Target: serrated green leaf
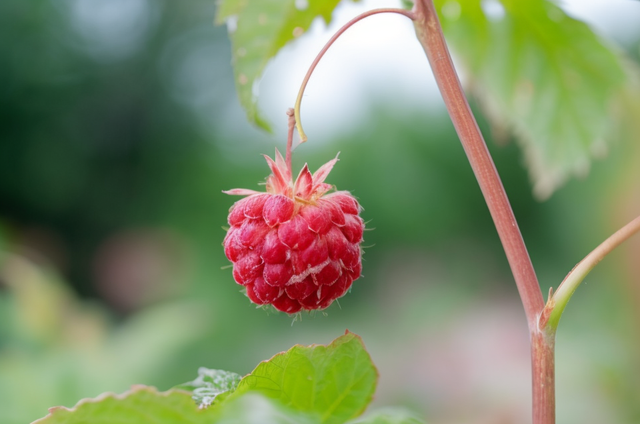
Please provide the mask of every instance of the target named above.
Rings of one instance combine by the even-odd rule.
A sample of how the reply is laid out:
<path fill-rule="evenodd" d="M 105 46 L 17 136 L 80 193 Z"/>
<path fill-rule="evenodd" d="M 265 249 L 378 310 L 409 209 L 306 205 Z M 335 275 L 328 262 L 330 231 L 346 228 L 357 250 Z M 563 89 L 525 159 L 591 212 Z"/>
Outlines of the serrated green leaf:
<path fill-rule="evenodd" d="M 424 424 L 424 421 L 420 419 L 411 413 L 401 409 L 392 409 L 387 409 L 376 411 L 364 417 L 348 422 L 348 424 Z"/>
<path fill-rule="evenodd" d="M 159 393 L 154 387 L 139 386 L 121 395 L 106 394 L 94 399 L 84 399 L 71 409 L 61 407 L 51 408 L 49 415 L 31 424 L 130 424 L 134 423 L 157 424 L 266 424 L 320 424 L 314 416 L 287 408 L 277 401 L 254 392 L 250 392 L 211 408 L 197 408 L 187 391 L 173 390 Z"/>
<path fill-rule="evenodd" d="M 220 395 L 234 391 L 239 383 L 242 377 L 238 374 L 229 371 L 210 369 L 201 366 L 198 371 L 198 377 L 191 382 L 180 385 L 174 388 L 192 392 L 192 398 L 200 408 L 205 408 L 210 406 Z"/>
<path fill-rule="evenodd" d="M 360 338 L 352 333 L 348 333 L 334 340 L 329 346 L 295 346 L 288 351 L 277 355 L 267 361 L 263 362 L 249 375 L 242 380 L 235 391 L 228 400 L 247 392 L 258 392 L 270 398 L 279 400 L 284 406 L 300 411 L 314 414 L 319 423 L 338 424 L 359 416 L 372 399 L 377 380 L 377 372 Z"/>
<path fill-rule="evenodd" d="M 341 0 L 224 0 L 218 5 L 216 23 L 226 22 L 232 47 L 232 60 L 237 91 L 241 104 L 246 111 L 249 121 L 269 131 L 269 125 L 260 115 L 257 105 L 256 90 L 260 78 L 269 60 L 274 57 L 282 47 L 308 30 L 313 20 L 321 16 L 326 24 L 330 23 L 332 12 Z"/>
<path fill-rule="evenodd" d="M 613 139 L 616 125 L 616 102 L 623 91 L 627 80 L 621 59 L 600 40 L 587 25 L 566 15 L 559 7 L 549 1 L 533 0 L 525 2 L 510 0 L 483 2 L 484 6 L 490 5 L 495 13 L 484 13 L 480 0 L 436 0 L 446 37 L 468 71 L 473 88 L 488 111 L 496 128 L 509 128 L 514 131 L 523 148 L 536 195 L 541 198 L 547 197 L 572 174 L 584 174 L 588 169 L 592 157 L 606 151 L 606 143 Z"/>
<path fill-rule="evenodd" d="M 178 389 L 160 393 L 154 387 L 138 386 L 123 394 L 105 394 L 94 399 L 84 399 L 71 409 L 60 407 L 50 408 L 50 414 L 32 424 L 126 424 L 141 422 L 156 424 L 168 424 L 178 422 L 186 424 L 252 424 L 262 424 L 266 422 L 277 424 L 340 424 L 361 414 L 371 400 L 377 382 L 377 372 L 359 337 L 350 332 L 326 346 L 297 346 L 262 363 L 249 375 L 242 380 L 234 392 L 229 395 L 237 381 L 237 375 L 223 371 L 200 369 L 198 379 L 184 386 L 190 389 L 206 388 L 210 391 L 221 392 L 216 396 L 226 396 L 223 402 L 216 402 L 208 408 L 200 401 L 200 408 L 194 403 L 190 392 Z"/>
<path fill-rule="evenodd" d="M 195 405 L 188 392 L 176 390 L 172 390 L 165 392 L 158 392 L 156 388 L 145 386 L 138 386 L 121 395 L 107 394 L 94 399 L 84 399 L 71 409 L 60 407 L 50 408 L 50 414 L 32 424 L 126 424 L 137 423 L 160 424 L 174 424 L 178 422 L 182 424 L 200 424 L 211 423 L 215 413 L 215 409 L 200 409 Z"/>

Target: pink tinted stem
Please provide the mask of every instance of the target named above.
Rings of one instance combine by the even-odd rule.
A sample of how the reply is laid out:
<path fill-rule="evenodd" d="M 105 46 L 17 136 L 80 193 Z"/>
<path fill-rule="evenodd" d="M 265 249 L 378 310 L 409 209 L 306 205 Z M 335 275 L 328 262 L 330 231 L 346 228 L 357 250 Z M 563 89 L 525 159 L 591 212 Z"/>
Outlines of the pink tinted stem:
<path fill-rule="evenodd" d="M 416 15 L 415 25 L 418 38 L 425 50 L 448 111 L 474 172 L 492 216 L 505 251 L 523 303 L 530 330 L 537 329 L 537 316 L 544 307 L 544 302 L 537 278 L 507 196 L 485 142 L 469 106 L 452 62 L 432 1 L 428 0 L 416 0 L 414 11 Z"/>
<path fill-rule="evenodd" d="M 418 38 L 425 51 L 448 111 L 471 165 L 491 214 L 511 268 L 525 312 L 531 336 L 533 424 L 555 424 L 554 358 L 554 335 L 538 330 L 538 318 L 544 307 L 544 301 L 534 269 L 505 191 L 485 142 L 469 106 L 452 62 L 432 0 L 416 0 L 414 8 L 415 18 L 414 23 Z"/>

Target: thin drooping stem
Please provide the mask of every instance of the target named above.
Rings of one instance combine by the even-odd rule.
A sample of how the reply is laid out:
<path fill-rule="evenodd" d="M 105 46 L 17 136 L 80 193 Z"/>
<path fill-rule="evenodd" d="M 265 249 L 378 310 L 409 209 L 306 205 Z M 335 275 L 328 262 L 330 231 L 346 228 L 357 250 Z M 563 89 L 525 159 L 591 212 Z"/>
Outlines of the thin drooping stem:
<path fill-rule="evenodd" d="M 452 62 L 432 0 L 416 0 L 414 10 L 416 17 L 414 21 L 418 38 L 426 53 L 445 104 L 471 165 L 495 224 L 513 274 L 524 308 L 529 328 L 531 340 L 532 370 L 532 405 L 533 424 L 555 424 L 555 412 L 554 334 L 542 333 L 538 327 L 539 316 L 544 308 L 544 301 L 534 269 L 505 191 L 485 142 L 469 106 Z"/>
<path fill-rule="evenodd" d="M 544 302 L 537 278 L 507 196 L 488 149 L 467 101 L 451 59 L 433 4 L 431 0 L 416 0 L 414 11 L 417 17 L 414 22 L 419 40 L 425 50 L 448 111 L 470 162 L 492 216 L 502 243 L 523 303 L 530 331 L 537 329 L 537 319 L 544 306 Z"/>
<path fill-rule="evenodd" d="M 555 332 L 562 314 L 569 300 L 578 286 L 593 268 L 607 255 L 618 246 L 633 235 L 640 232 L 640 215 L 604 241 L 573 268 L 573 269 L 565 278 L 553 296 L 549 300 L 541 317 L 540 328 Z"/>
<path fill-rule="evenodd" d="M 294 108 L 296 124 L 301 143 L 307 141 L 307 137 L 303 130 L 300 117 L 300 110 L 303 94 L 310 77 L 321 59 L 330 47 L 346 30 L 359 21 L 375 14 L 388 13 L 394 13 L 406 16 L 414 20 L 414 16 L 413 12 L 407 10 L 394 8 L 380 8 L 368 11 L 361 14 L 352 19 L 344 25 L 335 33 L 318 54 L 310 66 L 301 84 L 295 104 Z"/>
<path fill-rule="evenodd" d="M 294 111 L 291 107 L 286 111 L 288 118 L 288 126 L 287 143 L 285 155 L 285 162 L 289 173 L 291 173 L 292 167 L 292 155 L 293 135 L 296 123 Z"/>

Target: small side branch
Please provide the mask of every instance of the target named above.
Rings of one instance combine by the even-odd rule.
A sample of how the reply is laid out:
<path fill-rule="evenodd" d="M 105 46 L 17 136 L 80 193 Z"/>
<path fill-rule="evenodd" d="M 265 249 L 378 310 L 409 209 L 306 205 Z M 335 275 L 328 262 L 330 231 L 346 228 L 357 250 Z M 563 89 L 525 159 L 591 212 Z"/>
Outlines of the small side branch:
<path fill-rule="evenodd" d="M 545 329 L 549 332 L 555 332 L 562 314 L 569 300 L 581 282 L 598 263 L 614 249 L 633 235 L 640 232 L 640 216 L 630 222 L 608 238 L 576 265 L 570 273 L 565 278 L 553 296 L 548 301 L 540 321 L 540 328 Z"/>

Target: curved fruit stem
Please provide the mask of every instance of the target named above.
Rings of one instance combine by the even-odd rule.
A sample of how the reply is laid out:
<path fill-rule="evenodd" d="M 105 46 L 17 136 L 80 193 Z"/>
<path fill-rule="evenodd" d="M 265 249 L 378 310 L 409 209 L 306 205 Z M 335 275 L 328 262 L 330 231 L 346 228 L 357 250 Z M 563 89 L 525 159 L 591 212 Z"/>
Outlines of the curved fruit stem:
<path fill-rule="evenodd" d="M 406 16 L 414 21 L 415 17 L 413 12 L 407 10 L 395 8 L 381 8 L 379 9 L 374 9 L 363 13 L 352 19 L 337 31 L 325 45 L 313 61 L 302 82 L 295 104 L 294 111 L 297 130 L 299 134 L 301 143 L 307 142 L 307 137 L 303 130 L 300 118 L 300 111 L 301 103 L 304 91 L 312 73 L 321 59 L 330 47 L 346 30 L 359 21 L 372 15 L 384 13 L 394 13 Z"/>
<path fill-rule="evenodd" d="M 292 170 L 292 153 L 293 135 L 294 129 L 296 125 L 296 120 L 293 108 L 289 108 L 286 113 L 288 117 L 288 128 L 287 143 L 285 157 L 285 162 L 290 174 L 291 174 Z"/>
<path fill-rule="evenodd" d="M 560 285 L 554 295 L 550 297 L 540 318 L 540 328 L 550 332 L 555 332 L 557 328 L 560 318 L 568 302 L 578 286 L 589 273 L 602 259 L 623 242 L 640 231 L 640 216 L 639 216 L 617 231 L 603 242 L 572 269 Z"/>

